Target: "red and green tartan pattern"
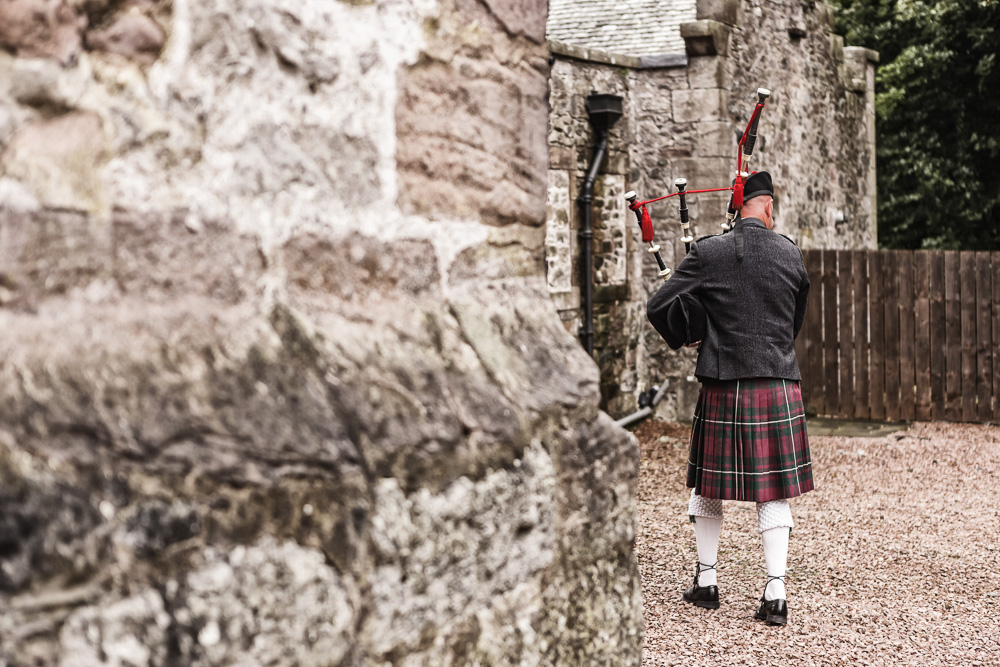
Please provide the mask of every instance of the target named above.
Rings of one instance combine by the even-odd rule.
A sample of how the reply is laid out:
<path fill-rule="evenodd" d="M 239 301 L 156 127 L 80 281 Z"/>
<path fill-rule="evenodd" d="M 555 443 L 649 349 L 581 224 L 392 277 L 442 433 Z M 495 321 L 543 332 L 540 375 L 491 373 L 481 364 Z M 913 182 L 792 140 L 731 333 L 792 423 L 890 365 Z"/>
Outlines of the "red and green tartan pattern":
<path fill-rule="evenodd" d="M 804 410 L 799 382 L 772 377 L 703 383 L 695 412 L 687 473 L 687 486 L 703 497 L 761 502 L 794 497 L 814 489 Z"/>

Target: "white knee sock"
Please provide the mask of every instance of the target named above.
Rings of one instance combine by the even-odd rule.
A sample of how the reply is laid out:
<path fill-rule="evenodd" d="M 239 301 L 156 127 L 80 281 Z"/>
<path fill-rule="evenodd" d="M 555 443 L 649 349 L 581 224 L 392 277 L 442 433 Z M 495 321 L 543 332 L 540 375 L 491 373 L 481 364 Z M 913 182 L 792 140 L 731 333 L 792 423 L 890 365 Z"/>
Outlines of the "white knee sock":
<path fill-rule="evenodd" d="M 789 527 L 775 527 L 761 532 L 763 547 L 768 577 L 784 577 L 786 572 L 789 536 L 790 531 Z M 783 579 L 770 579 L 764 593 L 765 600 L 786 599 L 786 593 Z"/>
<path fill-rule="evenodd" d="M 695 516 L 695 530 L 698 558 L 700 564 L 698 569 L 703 570 L 703 566 L 709 566 L 716 565 L 717 561 L 718 545 L 721 528 L 722 520 L 718 518 L 712 518 L 701 516 Z M 715 569 L 700 571 L 698 582 L 698 586 L 708 586 L 717 585 L 717 574 Z"/>

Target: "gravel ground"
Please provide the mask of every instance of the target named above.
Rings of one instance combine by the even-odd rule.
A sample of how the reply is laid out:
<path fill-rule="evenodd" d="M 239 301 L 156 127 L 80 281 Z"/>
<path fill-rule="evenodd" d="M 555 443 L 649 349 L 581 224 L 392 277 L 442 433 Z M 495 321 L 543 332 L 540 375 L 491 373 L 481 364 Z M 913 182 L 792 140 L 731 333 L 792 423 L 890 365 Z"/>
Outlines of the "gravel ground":
<path fill-rule="evenodd" d="M 727 500 L 719 553 L 719 579 L 722 607 L 715 611 L 696 608 L 681 601 L 681 591 L 692 583 L 696 554 L 694 533 L 686 515 L 685 469 L 690 428 L 650 419 L 635 430 L 641 444 L 637 549 L 643 584 L 646 631 L 643 665 L 1000 665 L 1000 426 L 918 422 L 905 430 L 878 438 L 811 437 L 815 490 L 791 501 L 796 526 L 791 535 L 788 574 L 789 626 L 772 628 L 752 619 L 766 579 L 754 504 Z"/>

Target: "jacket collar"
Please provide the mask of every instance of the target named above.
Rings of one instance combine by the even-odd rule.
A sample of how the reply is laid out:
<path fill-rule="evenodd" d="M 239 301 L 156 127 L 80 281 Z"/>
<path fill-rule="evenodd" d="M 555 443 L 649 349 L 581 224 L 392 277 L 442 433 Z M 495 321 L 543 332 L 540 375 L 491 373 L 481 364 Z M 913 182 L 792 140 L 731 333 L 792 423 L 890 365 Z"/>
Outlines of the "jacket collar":
<path fill-rule="evenodd" d="M 739 223 L 745 226 L 756 227 L 767 229 L 767 228 L 763 221 L 757 218 L 741 218 Z"/>

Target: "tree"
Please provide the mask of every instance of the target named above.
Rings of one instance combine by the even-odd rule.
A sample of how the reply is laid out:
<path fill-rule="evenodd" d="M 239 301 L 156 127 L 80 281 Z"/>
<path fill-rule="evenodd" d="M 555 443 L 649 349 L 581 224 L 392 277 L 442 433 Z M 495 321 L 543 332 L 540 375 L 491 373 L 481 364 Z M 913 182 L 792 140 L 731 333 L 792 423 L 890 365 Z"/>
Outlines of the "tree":
<path fill-rule="evenodd" d="M 1000 0 L 832 0 L 839 9 L 837 26 L 847 42 L 880 51 L 881 61 L 876 77 L 876 112 L 879 238 L 881 247 L 1000 250 L 1000 66 L 997 60 L 1000 49 Z"/>

